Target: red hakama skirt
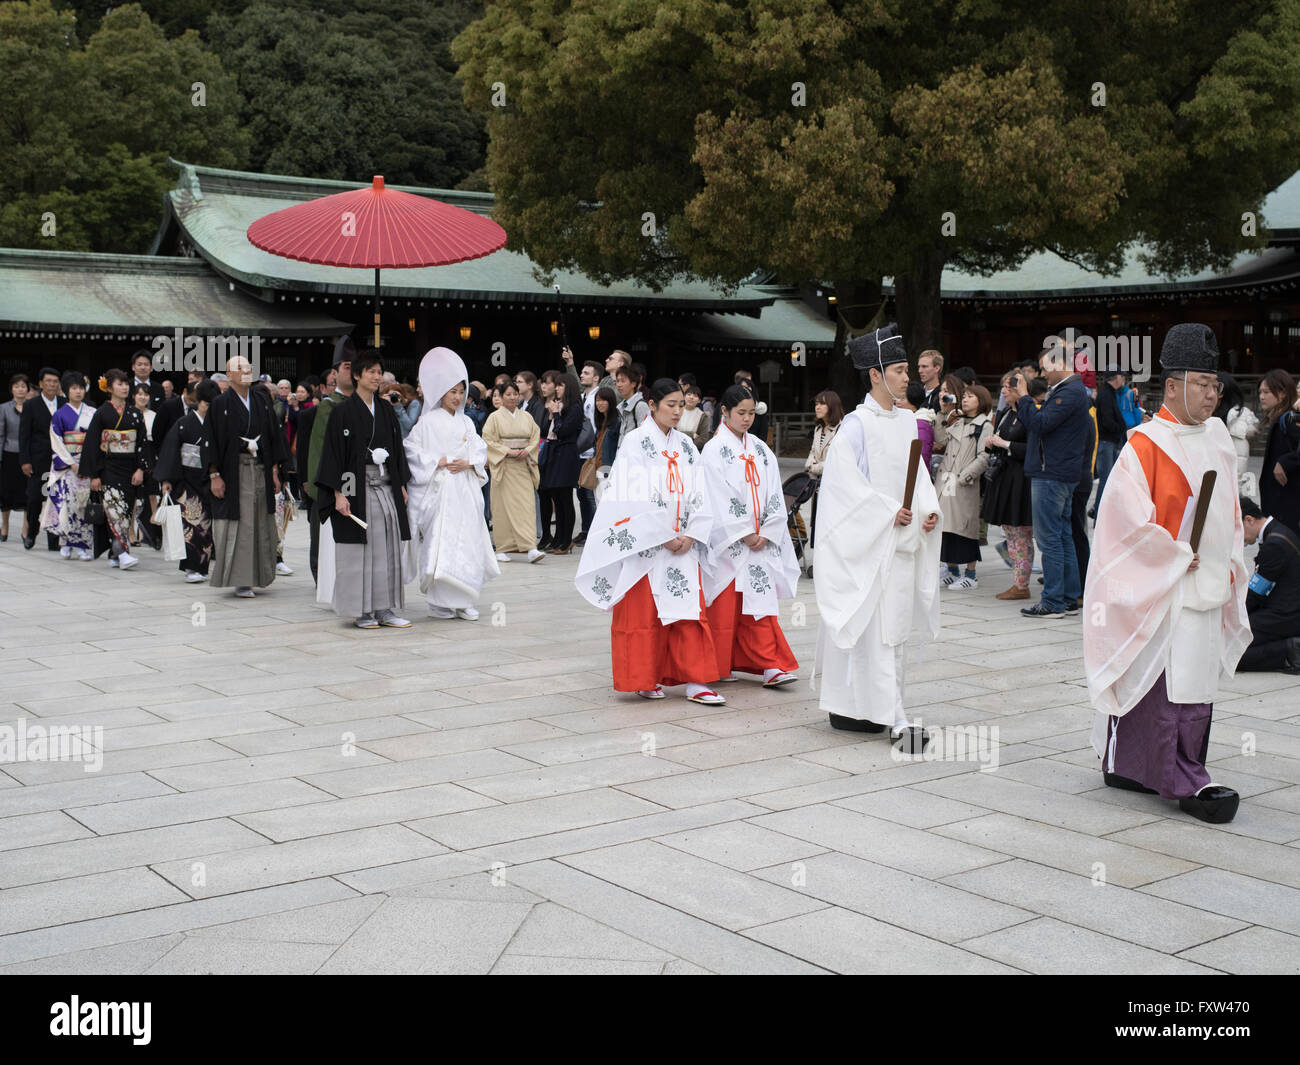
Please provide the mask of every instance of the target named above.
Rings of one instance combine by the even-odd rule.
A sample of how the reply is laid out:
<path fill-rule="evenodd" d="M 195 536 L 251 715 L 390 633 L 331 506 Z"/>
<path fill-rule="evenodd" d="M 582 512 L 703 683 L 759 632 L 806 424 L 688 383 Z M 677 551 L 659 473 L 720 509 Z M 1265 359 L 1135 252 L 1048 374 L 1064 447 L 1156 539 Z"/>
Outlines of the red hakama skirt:
<path fill-rule="evenodd" d="M 720 676 L 724 677 L 735 671 L 761 675 L 766 669 L 775 668 L 792 672 L 798 668 L 798 663 L 782 632 L 777 617 L 769 616 L 759 619 L 742 613 L 743 598 L 733 582 L 721 591 L 707 611 L 709 625 L 717 652 L 717 668 Z"/>
<path fill-rule="evenodd" d="M 664 625 L 660 621 L 648 577 L 642 577 L 613 608 L 611 637 L 613 688 L 621 692 L 651 690 L 658 684 L 672 686 L 687 683 L 711 684 L 719 678 L 715 646 L 701 590 L 699 620 L 683 620 Z"/>

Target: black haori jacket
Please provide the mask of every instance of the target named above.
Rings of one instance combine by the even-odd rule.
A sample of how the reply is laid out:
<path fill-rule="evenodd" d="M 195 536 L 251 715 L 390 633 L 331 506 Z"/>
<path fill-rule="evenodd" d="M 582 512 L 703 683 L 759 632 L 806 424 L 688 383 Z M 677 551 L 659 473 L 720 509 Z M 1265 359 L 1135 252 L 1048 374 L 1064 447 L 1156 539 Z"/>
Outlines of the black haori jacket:
<path fill-rule="evenodd" d="M 391 404 L 377 395 L 374 404 L 375 413 L 373 421 L 363 400 L 355 392 L 335 407 L 328 421 L 315 483 L 318 487 L 317 501 L 322 522 L 329 518 L 335 543 L 363 544 L 367 542 L 366 532 L 354 521 L 335 512 L 334 494 L 337 490 L 348 495 L 352 514 L 368 522 L 365 470 L 372 449 L 385 448 L 389 453 L 384 465 L 389 477 L 402 540 L 410 540 L 408 513 L 402 490 L 410 479 L 401 430 Z M 351 492 L 345 491 L 344 475 L 350 475 Z"/>
<path fill-rule="evenodd" d="M 232 386 L 213 402 L 208 417 L 212 442 L 211 464 L 225 483 L 224 499 L 212 499 L 214 520 L 239 520 L 239 456 L 247 449 L 243 437 L 257 436 L 258 457 L 263 463 L 267 513 L 275 514 L 275 490 L 272 470 L 286 460 L 287 444 L 283 433 L 279 430 L 269 401 L 260 388 L 252 387 L 249 391 L 250 406 L 247 410 Z"/>

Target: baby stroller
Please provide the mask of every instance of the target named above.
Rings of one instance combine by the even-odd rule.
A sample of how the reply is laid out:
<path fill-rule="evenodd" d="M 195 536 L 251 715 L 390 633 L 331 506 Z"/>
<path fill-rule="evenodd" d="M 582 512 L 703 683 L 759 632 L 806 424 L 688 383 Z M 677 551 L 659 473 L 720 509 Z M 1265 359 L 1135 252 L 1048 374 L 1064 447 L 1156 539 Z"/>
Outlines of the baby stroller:
<path fill-rule="evenodd" d="M 798 509 L 815 497 L 819 481 L 806 471 L 801 471 L 788 478 L 783 484 L 783 492 L 789 520 L 788 526 L 797 558 L 805 575 L 811 576 L 812 568 L 808 558 L 808 549 L 810 545 L 810 537 Z"/>

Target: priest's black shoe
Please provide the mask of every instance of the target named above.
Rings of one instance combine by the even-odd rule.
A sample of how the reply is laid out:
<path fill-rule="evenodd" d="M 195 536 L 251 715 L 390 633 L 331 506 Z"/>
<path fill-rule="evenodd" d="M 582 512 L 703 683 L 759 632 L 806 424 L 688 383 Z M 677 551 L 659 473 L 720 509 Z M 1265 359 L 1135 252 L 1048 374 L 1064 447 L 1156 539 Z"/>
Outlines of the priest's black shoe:
<path fill-rule="evenodd" d="M 887 730 L 885 725 L 865 720 L 859 720 L 831 713 L 829 717 L 831 726 L 836 729 L 869 733 L 879 733 Z"/>
<path fill-rule="evenodd" d="M 904 754 L 918 755 L 923 753 L 925 748 L 930 743 L 930 736 L 924 729 L 918 726 L 909 726 L 893 736 L 892 744 Z"/>
<path fill-rule="evenodd" d="M 35 541 L 34 537 L 26 536 L 28 537 L 23 537 L 23 546 L 25 550 L 30 550 L 34 547 Z"/>
<path fill-rule="evenodd" d="M 1180 809 L 1208 823 L 1219 824 L 1231 822 L 1238 810 L 1240 798 L 1235 790 L 1210 783 L 1194 795 L 1179 800 Z"/>
<path fill-rule="evenodd" d="M 1103 771 L 1103 778 L 1106 786 L 1149 794 L 1159 794 L 1156 790 L 1148 788 L 1136 781 L 1119 775 Z"/>
<path fill-rule="evenodd" d="M 1286 664 L 1283 671 L 1294 674 L 1300 674 L 1300 637 L 1293 637 L 1286 640 Z"/>

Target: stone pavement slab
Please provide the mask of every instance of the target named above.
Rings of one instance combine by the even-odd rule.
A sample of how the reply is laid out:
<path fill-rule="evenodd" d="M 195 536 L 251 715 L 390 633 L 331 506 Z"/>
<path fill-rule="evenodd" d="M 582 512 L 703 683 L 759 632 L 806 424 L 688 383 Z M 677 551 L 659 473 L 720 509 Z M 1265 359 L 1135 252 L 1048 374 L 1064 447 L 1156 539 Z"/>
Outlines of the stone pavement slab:
<path fill-rule="evenodd" d="M 655 703 L 610 690 L 609 616 L 589 608 L 572 589 L 578 555 L 504 570 L 484 591 L 480 622 L 428 620 L 415 587 L 407 588 L 411 630 L 362 632 L 313 603 L 304 521 L 291 524 L 285 557 L 297 572 L 249 602 L 204 586 L 189 588 L 151 552 L 128 575 L 0 544 L 0 723 L 103 729 L 88 740 L 104 766 L 46 759 L 0 764 L 0 971 L 30 973 L 421 972 L 639 974 L 894 972 L 1292 973 L 1300 967 L 1300 679 L 1279 674 L 1241 674 L 1223 685 L 1208 748 L 1212 774 L 1244 796 L 1236 822 L 1204 826 L 1157 798 L 1102 787 L 1075 618 L 1035 625 L 993 596 L 1006 576 L 990 547 L 977 590 L 944 594 L 939 642 L 910 657 L 908 712 L 941 735 L 952 728 L 996 746 L 996 765 L 960 754 L 898 760 L 884 738 L 833 731 L 806 681 L 771 691 L 747 678 L 724 688 L 725 707 L 692 705 L 676 689 Z M 780 618 L 807 678 L 819 625 L 811 580 Z"/>

